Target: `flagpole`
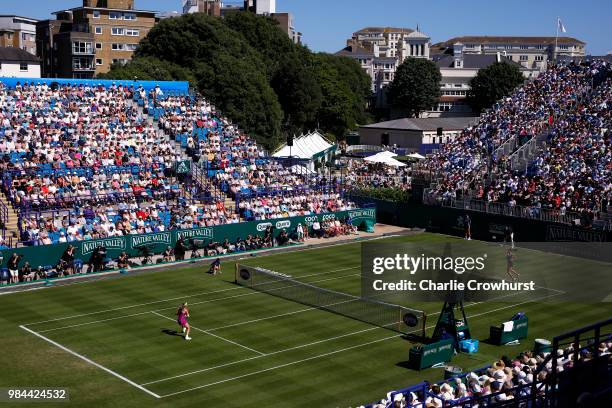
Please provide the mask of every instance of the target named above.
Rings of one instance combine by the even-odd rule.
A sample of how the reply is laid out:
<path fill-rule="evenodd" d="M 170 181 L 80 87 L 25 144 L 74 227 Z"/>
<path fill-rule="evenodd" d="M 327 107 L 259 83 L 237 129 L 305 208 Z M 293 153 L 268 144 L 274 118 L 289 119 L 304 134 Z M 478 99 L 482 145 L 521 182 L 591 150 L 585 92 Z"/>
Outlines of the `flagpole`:
<path fill-rule="evenodd" d="M 561 18 L 557 17 L 556 30 L 555 44 L 554 55 L 554 60 L 556 64 L 557 58 L 558 43 L 559 27 L 559 23 L 560 19 Z"/>

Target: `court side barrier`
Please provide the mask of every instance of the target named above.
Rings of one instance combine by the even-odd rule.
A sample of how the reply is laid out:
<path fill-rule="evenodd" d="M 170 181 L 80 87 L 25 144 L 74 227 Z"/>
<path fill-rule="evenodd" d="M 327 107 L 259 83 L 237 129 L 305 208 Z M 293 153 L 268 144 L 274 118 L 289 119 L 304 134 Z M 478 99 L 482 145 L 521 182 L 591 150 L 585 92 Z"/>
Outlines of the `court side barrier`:
<path fill-rule="evenodd" d="M 294 233 L 299 223 L 311 229 L 315 222 L 321 223 L 332 220 L 343 220 L 350 216 L 352 224 L 362 230 L 372 230 L 376 221 L 376 211 L 373 207 L 350 210 L 294 217 L 229 224 L 216 226 L 158 232 L 146 234 L 139 234 L 48 245 L 6 249 L 0 251 L 2 258 L 2 268 L 6 268 L 10 257 L 14 252 L 22 256 L 20 266 L 27 261 L 33 269 L 40 267 L 54 267 L 70 244 L 75 247 L 75 258 L 87 263 L 97 247 L 104 246 L 107 250 L 107 257 L 116 259 L 120 253 L 124 251 L 131 257 L 137 257 L 142 256 L 145 246 L 151 254 L 158 254 L 162 252 L 169 246 L 173 248 L 181 237 L 189 249 L 194 239 L 206 244 L 210 242 L 222 242 L 227 238 L 231 243 L 239 239 L 246 239 L 248 235 L 264 235 L 267 228 L 271 226 L 275 237 L 279 235 L 281 230 L 285 230 L 290 236 Z"/>

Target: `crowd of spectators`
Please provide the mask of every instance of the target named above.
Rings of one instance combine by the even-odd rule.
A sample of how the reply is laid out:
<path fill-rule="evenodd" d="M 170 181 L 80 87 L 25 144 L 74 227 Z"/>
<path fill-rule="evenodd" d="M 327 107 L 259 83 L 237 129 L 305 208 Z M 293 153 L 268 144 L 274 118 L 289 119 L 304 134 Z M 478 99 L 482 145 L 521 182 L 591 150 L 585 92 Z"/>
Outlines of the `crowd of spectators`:
<path fill-rule="evenodd" d="M 214 107 L 199 95 L 166 95 L 157 87 L 150 92 L 121 85 L 64 85 L 40 83 L 24 83 L 10 89 L 0 83 L 0 169 L 3 173 L 3 189 L 15 208 L 21 211 L 20 240 L 33 246 L 184 228 L 207 226 L 352 209 L 354 205 L 335 193 L 323 193 L 318 184 L 325 179 L 313 172 L 294 169 L 270 158 L 253 140 L 216 112 Z M 204 178 L 186 184 L 173 173 L 174 163 L 189 156 L 195 160 L 194 165 L 203 170 Z M 211 184 L 238 201 L 240 208 L 226 208 L 222 195 L 203 197 Z M 145 115 L 141 114 L 138 104 L 143 105 Z"/>
<path fill-rule="evenodd" d="M 133 200 L 121 203 L 114 208 L 110 208 L 106 206 L 83 207 L 67 211 L 57 211 L 32 215 L 24 220 L 22 240 L 34 245 L 43 245 L 134 234 L 141 234 L 171 230 L 204 227 L 241 222 L 238 214 L 225 208 L 223 203 L 219 201 L 206 204 L 187 203 L 182 200 L 171 201 L 166 199 L 141 202 Z"/>
<path fill-rule="evenodd" d="M 255 141 L 216 113 L 213 107 L 203 98 L 196 97 L 182 98 L 169 98 L 168 103 L 157 102 L 154 109 L 162 109 L 164 113 L 159 120 L 159 126 L 170 136 L 181 140 L 187 151 L 198 165 L 208 170 L 216 185 L 235 198 L 238 194 L 247 195 L 264 190 L 291 190 L 295 185 L 316 184 L 318 179 L 316 173 L 312 172 L 297 171 L 268 157 Z"/>
<path fill-rule="evenodd" d="M 323 193 L 314 191 L 312 192 L 299 192 L 295 194 L 288 194 L 281 196 L 263 196 L 240 201 L 239 206 L 240 214 L 247 220 L 260 220 L 318 214 L 322 213 L 349 210 L 356 208 L 354 203 L 344 199 L 339 193 Z"/>
<path fill-rule="evenodd" d="M 351 188 L 357 189 L 372 188 L 397 188 L 407 190 L 411 189 L 411 166 L 400 167 L 392 166 L 380 163 L 369 163 L 363 160 L 350 159 L 347 163 L 347 167 L 345 180 L 345 184 Z"/>
<path fill-rule="evenodd" d="M 557 374 L 572 369 L 575 363 L 572 357 L 574 353 L 573 345 L 557 350 L 557 355 L 543 364 L 550 353 L 546 352 L 537 354 L 530 351 L 524 352 L 513 359 L 503 356 L 490 367 L 480 372 L 471 372 L 462 377 L 456 377 L 443 382 L 429 385 L 428 395 L 420 395 L 416 392 L 398 393 L 392 397 L 393 392 L 389 392 L 386 398 L 370 406 L 374 408 L 441 408 L 444 403 L 450 403 L 454 406 L 468 406 L 472 407 L 487 406 L 494 406 L 499 403 L 517 398 L 530 396 L 532 391 L 531 385 L 536 382 L 536 393 L 543 394 L 554 364 Z M 610 360 L 612 349 L 612 342 L 607 341 L 597 345 L 599 355 Z M 578 354 L 578 364 L 592 360 L 595 350 L 591 347 L 580 350 Z M 541 371 L 537 369 L 540 365 L 544 365 Z M 480 398 L 490 396 L 482 402 Z"/>
<path fill-rule="evenodd" d="M 473 193 L 474 197 L 493 202 L 548 208 L 564 212 L 593 212 L 610 193 L 610 168 L 611 152 L 609 127 L 610 123 L 610 81 L 605 81 L 593 90 L 594 79 L 610 76 L 611 67 L 603 61 L 593 61 L 587 64 L 553 65 L 535 79 L 527 83 L 482 115 L 478 124 L 466 129 L 453 141 L 444 145 L 421 166 L 439 179 L 430 192 L 439 199 L 452 199 L 467 192 Z M 513 136 L 525 140 L 542 133 L 550 133 L 546 146 L 525 175 L 516 174 L 503 163 L 508 157 L 496 155 L 496 150 Z"/>
<path fill-rule="evenodd" d="M 154 127 L 146 121 L 132 103 L 133 89 L 121 86 L 50 86 L 45 83 L 23 83 L 11 90 L 0 84 L 0 153 L 2 170 L 37 168 L 61 169 L 65 168 L 137 165 L 172 164 L 180 155 L 167 140 L 160 140 Z"/>

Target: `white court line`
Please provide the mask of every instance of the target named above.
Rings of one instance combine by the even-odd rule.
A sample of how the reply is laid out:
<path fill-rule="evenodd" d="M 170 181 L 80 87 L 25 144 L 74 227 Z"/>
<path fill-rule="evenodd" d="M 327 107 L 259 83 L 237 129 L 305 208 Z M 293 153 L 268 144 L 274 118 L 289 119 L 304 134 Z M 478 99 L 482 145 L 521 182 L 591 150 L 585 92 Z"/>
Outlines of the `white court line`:
<path fill-rule="evenodd" d="M 230 362 L 215 366 L 203 369 L 201 369 L 153 381 L 142 384 L 146 385 L 158 383 L 195 374 L 212 370 L 256 359 L 298 349 L 307 347 L 318 344 L 323 343 L 341 338 L 347 337 L 365 332 L 376 330 L 382 327 L 369 327 L 369 328 L 332 337 L 325 339 L 280 350 L 268 353 L 263 356 L 255 356 L 236 361 Z"/>
<path fill-rule="evenodd" d="M 205 330 L 190 325 L 190 328 L 211 336 L 220 339 L 224 341 L 238 346 L 263 356 L 266 354 L 249 347 L 233 341 L 217 335 Z M 152 313 L 163 318 L 173 321 L 175 321 L 174 319 L 153 311 Z"/>
<path fill-rule="evenodd" d="M 174 307 L 169 307 L 167 308 L 157 309 L 153 311 L 148 311 L 125 315 L 104 319 L 70 325 L 37 331 L 40 333 L 50 332 L 65 329 L 89 325 L 136 316 L 147 314 L 153 312 L 163 311 L 176 308 Z M 223 297 L 204 301 L 189 303 L 192 306 L 207 303 L 211 303 L 219 301 L 261 294 L 265 294 L 264 292 L 250 291 L 250 292 L 237 295 Z M 358 274 L 351 274 L 332 278 L 328 278 L 314 281 L 312 283 L 341 279 L 349 276 L 353 276 Z M 280 290 L 287 287 L 280 287 L 272 290 Z M 26 324 L 23 326 L 28 326 L 32 324 Z"/>
<path fill-rule="evenodd" d="M 349 347 L 337 350 L 323 354 L 288 363 L 260 370 L 235 377 L 229 378 L 211 383 L 175 392 L 160 396 L 164 398 L 212 386 L 227 382 L 232 381 L 274 370 L 285 367 L 331 355 L 372 344 L 384 341 L 392 338 L 396 338 L 402 335 L 394 335 L 388 337 Z"/>
<path fill-rule="evenodd" d="M 345 351 L 382 341 L 403 336 L 405 334 L 400 334 L 369 342 L 341 349 L 300 360 L 246 374 L 191 388 L 160 396 L 163 398 L 223 383 L 239 379 L 292 365 L 339 353 Z M 145 385 L 167 381 L 173 379 L 190 375 L 220 367 L 239 363 L 242 361 L 247 361 L 291 350 L 287 349 L 268 354 L 263 356 L 259 356 L 215 367 L 196 371 L 145 383 Z M 518 306 L 522 304 L 536 302 L 536 301 L 559 295 L 560 294 L 554 294 L 510 305 L 494 309 L 481 313 L 472 315 L 471 318 L 489 314 L 498 311 Z M 435 327 L 435 325 L 426 326 L 426 330 Z M 466 305 L 465 307 L 473 306 L 482 302 Z M 439 314 L 440 312 L 430 314 L 430 316 Z M 323 342 L 328 340 L 323 340 L 312 344 Z M 378 329 L 381 327 L 375 327 L 370 330 Z M 305 347 L 311 344 L 299 346 Z M 418 332 L 416 330 L 410 333 Z"/>
<path fill-rule="evenodd" d="M 218 290 L 202 292 L 165 299 L 143 303 L 121 307 L 102 310 L 99 311 L 81 314 L 46 320 L 23 324 L 26 326 L 30 326 L 38 324 L 46 323 L 81 317 L 115 311 L 161 303 L 174 300 L 187 299 L 191 297 L 212 294 L 235 290 L 246 289 L 246 287 L 235 287 Z M 343 270 L 347 270 L 344 268 L 340 269 L 308 275 L 305 276 L 313 276 L 329 274 Z M 347 269 L 354 269 L 359 267 L 357 267 Z"/>
<path fill-rule="evenodd" d="M 135 387 L 156 398 L 161 398 L 159 395 L 123 376 L 114 371 L 109 369 L 82 355 L 52 340 L 22 325 L 18 327 L 40 338 L 74 356 L 94 366 L 99 368 L 108 373 L 122 380 Z"/>

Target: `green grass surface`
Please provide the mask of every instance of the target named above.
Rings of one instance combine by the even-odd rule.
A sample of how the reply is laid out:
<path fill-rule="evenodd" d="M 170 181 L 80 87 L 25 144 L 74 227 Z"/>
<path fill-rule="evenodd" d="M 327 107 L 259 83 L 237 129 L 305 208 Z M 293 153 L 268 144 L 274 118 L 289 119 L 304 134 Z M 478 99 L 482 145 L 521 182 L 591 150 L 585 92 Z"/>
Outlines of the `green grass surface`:
<path fill-rule="evenodd" d="M 86 407 L 201 406 L 250 407 L 353 407 L 379 399 L 389 390 L 402 388 L 424 380 L 440 380 L 443 376 L 442 368 L 416 372 L 405 367 L 411 344 L 391 331 L 234 285 L 233 262 L 224 264 L 224 274 L 215 277 L 206 274 L 207 266 L 168 268 L 164 270 L 0 296 L 0 341 L 2 345 L 0 387 L 67 387 L 72 405 Z M 513 355 L 532 346 L 534 338 L 546 338 L 609 317 L 610 309 L 607 304 L 537 303 L 536 297 L 465 305 L 473 337 L 483 340 L 488 337 L 489 327 L 506 320 L 517 311 L 524 311 L 530 318 L 530 336 L 519 346 L 498 347 L 481 342 L 478 354 L 458 354 L 452 362 L 466 370 L 489 364 L 503 354 Z M 360 293 L 360 244 L 351 244 L 247 258 L 239 262 L 276 270 L 315 285 L 354 294 Z M 189 301 L 193 340 L 189 343 L 173 333 L 176 308 L 181 301 Z M 421 308 L 429 314 L 428 326 L 434 325 L 441 303 L 406 303 L 412 307 Z M 446 242 L 455 239 L 430 233 L 411 237 L 392 238 L 388 242 L 414 240 Z M 93 361 L 161 397 L 157 398 L 95 365 Z M 88 358 L 89 362 L 69 353 L 58 345 Z M 544 257 L 556 258 L 552 255 L 535 253 L 534 260 Z M 38 337 L 43 336 L 57 345 Z"/>

